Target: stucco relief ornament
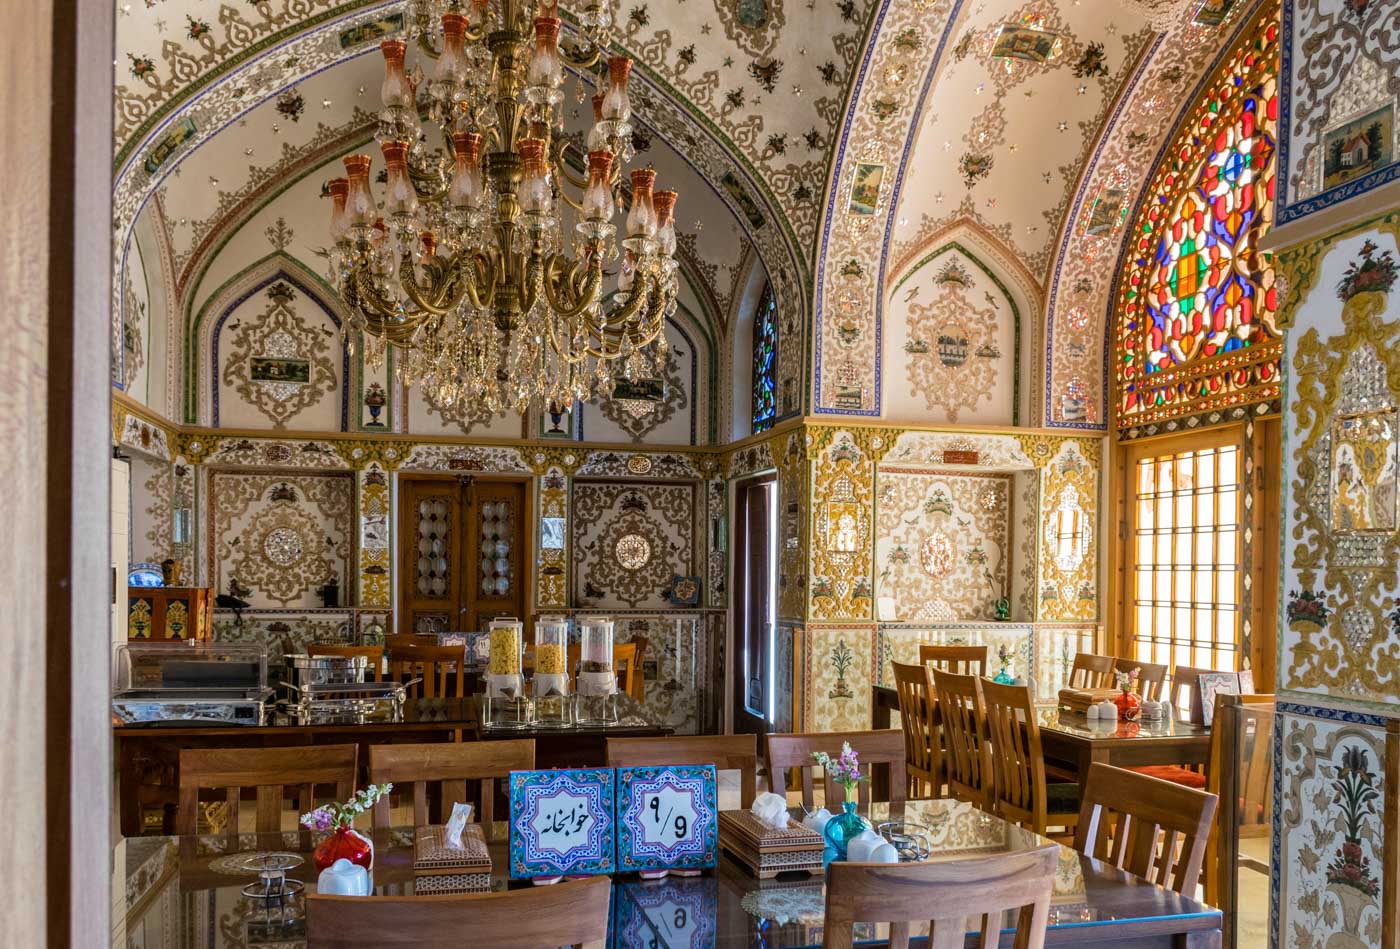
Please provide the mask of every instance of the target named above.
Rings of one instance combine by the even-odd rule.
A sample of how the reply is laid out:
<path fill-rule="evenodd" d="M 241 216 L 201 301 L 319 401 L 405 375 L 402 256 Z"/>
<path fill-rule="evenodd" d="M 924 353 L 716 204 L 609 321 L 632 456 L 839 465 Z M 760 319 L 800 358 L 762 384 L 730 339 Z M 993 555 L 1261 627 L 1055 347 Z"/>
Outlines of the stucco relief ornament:
<path fill-rule="evenodd" d="M 922 542 L 920 549 L 920 562 L 923 569 L 933 579 L 941 579 L 947 576 L 953 569 L 955 554 L 953 543 L 945 532 L 940 529 L 933 532 Z"/>
<path fill-rule="evenodd" d="M 222 374 L 223 383 L 234 387 L 239 396 L 273 422 L 275 428 L 285 428 L 288 421 L 318 402 L 335 387 L 335 366 L 330 356 L 329 331 L 317 332 L 293 307 L 297 295 L 287 283 L 279 281 L 267 290 L 270 306 L 258 317 L 236 321 L 231 325 L 232 343 Z"/>

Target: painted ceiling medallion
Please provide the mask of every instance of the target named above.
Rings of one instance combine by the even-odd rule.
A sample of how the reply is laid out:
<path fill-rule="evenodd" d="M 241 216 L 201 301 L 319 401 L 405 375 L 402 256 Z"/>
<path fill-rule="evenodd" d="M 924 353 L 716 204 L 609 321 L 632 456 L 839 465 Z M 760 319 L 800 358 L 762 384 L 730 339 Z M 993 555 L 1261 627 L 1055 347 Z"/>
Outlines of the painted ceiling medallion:
<path fill-rule="evenodd" d="M 267 290 L 270 305 L 261 315 L 234 320 L 230 323 L 231 343 L 229 356 L 223 367 L 222 381 L 272 422 L 275 428 L 284 428 L 290 420 L 317 403 L 336 386 L 335 364 L 321 334 L 330 332 L 325 328 L 310 325 L 297 308 L 298 296 L 286 282 L 278 281 Z"/>
<path fill-rule="evenodd" d="M 640 570 L 650 562 L 652 554 L 651 544 L 645 537 L 636 533 L 628 533 L 619 538 L 614 547 L 614 555 L 619 564 L 625 569 L 633 571 Z"/>
<path fill-rule="evenodd" d="M 786 20 L 782 0 L 714 0 L 714 6 L 726 36 L 742 50 L 752 56 L 766 56 L 775 48 Z"/>
<path fill-rule="evenodd" d="M 933 579 L 942 579 L 952 572 L 955 553 L 953 543 L 943 530 L 936 530 L 925 538 L 920 547 L 920 563 L 924 571 Z"/>

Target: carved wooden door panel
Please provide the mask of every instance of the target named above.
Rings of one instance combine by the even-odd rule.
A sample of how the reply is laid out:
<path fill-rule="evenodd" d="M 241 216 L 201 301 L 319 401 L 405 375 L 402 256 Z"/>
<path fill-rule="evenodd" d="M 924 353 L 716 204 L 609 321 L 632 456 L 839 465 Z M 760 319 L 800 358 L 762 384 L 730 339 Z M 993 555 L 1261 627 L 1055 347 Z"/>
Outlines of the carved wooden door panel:
<path fill-rule="evenodd" d="M 525 522 L 528 516 L 526 485 L 520 482 L 406 476 L 401 480 L 400 555 L 400 620 L 397 631 L 425 634 L 483 630 L 492 618 L 507 615 L 524 618 L 527 556 Z"/>

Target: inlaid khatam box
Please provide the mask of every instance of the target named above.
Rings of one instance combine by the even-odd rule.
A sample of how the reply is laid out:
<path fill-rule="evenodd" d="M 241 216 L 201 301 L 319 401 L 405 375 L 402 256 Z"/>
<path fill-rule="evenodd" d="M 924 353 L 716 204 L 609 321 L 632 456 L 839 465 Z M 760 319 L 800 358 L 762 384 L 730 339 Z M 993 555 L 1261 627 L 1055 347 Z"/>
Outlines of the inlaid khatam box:
<path fill-rule="evenodd" d="M 787 829 L 779 830 L 766 825 L 747 810 L 721 811 L 719 825 L 719 845 L 760 879 L 768 879 L 787 872 L 824 873 L 823 857 L 826 842 L 822 836 L 789 817 Z"/>
<path fill-rule="evenodd" d="M 484 893 L 491 891 L 491 863 L 481 824 L 469 823 L 464 826 L 461 848 L 449 847 L 444 840 L 445 828 L 441 825 L 430 825 L 417 828 L 415 835 L 414 890 L 417 895 Z"/>

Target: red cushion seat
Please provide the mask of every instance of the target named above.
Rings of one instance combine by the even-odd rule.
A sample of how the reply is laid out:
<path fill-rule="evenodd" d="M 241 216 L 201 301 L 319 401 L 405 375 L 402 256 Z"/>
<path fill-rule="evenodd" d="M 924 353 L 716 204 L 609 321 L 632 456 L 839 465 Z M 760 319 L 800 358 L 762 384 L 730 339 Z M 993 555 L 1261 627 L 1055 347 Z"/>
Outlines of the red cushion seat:
<path fill-rule="evenodd" d="M 1172 765 L 1154 765 L 1129 768 L 1129 770 L 1196 789 L 1204 789 L 1206 785 L 1205 775 L 1184 767 Z"/>

